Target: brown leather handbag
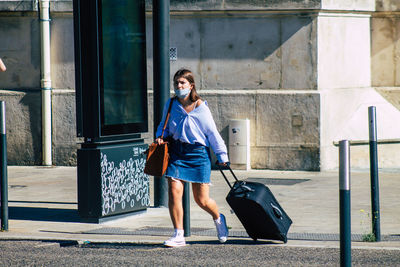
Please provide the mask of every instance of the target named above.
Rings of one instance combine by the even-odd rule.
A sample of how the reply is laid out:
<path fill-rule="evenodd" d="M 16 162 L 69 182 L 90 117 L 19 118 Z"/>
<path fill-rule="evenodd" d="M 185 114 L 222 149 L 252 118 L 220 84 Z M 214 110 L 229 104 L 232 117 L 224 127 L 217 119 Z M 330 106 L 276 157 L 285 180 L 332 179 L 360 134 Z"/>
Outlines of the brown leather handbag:
<path fill-rule="evenodd" d="M 153 143 L 149 145 L 149 149 L 147 150 L 146 165 L 145 163 L 144 173 L 149 175 L 158 176 L 163 176 L 168 166 L 169 158 L 168 147 L 169 143 L 164 141 L 164 144 Z M 166 128 L 170 115 L 172 104 L 174 98 L 171 99 L 166 117 L 163 128 L 161 138 L 163 139 L 164 132 Z"/>

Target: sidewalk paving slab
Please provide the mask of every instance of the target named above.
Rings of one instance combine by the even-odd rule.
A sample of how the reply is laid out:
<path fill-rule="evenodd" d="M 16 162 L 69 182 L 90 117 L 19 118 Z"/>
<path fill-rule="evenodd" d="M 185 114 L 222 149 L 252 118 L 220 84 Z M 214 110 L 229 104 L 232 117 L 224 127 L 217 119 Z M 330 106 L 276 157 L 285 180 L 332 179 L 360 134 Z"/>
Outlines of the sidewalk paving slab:
<path fill-rule="evenodd" d="M 172 230 L 172 226 L 167 208 L 148 208 L 145 212 L 132 213 L 125 217 L 98 224 L 80 222 L 77 210 L 77 174 L 76 167 L 44 167 L 8 166 L 9 199 L 9 231 L 0 233 L 0 240 L 52 240 L 82 242 L 115 243 L 162 244 Z M 281 171 L 261 170 L 235 171 L 239 179 L 247 179 L 267 184 L 281 205 L 294 221 L 289 231 L 289 241 L 285 244 L 272 242 L 280 246 L 339 247 L 339 241 L 335 240 L 339 233 L 339 195 L 337 171 L 319 172 Z M 352 248 L 385 249 L 400 249 L 400 193 L 400 171 L 381 171 L 379 175 L 380 188 L 381 232 L 384 242 L 353 242 Z M 351 190 L 352 234 L 360 236 L 371 232 L 370 204 L 370 190 L 369 173 L 365 171 L 352 171 L 351 176 Z M 225 214 L 231 233 L 239 233 L 239 236 L 229 238 L 231 243 L 237 240 L 247 240 L 250 244 L 252 240 L 245 236 L 245 231 L 240 222 L 231 210 L 225 199 L 229 189 L 219 171 L 212 171 L 210 194 L 217 202 L 221 212 Z M 210 216 L 196 205 L 191 197 L 191 224 L 193 235 L 187 238 L 188 243 L 217 240 L 210 234 L 195 235 L 196 229 L 207 230 L 211 233 L 216 232 Z M 151 183 L 151 199 L 153 200 L 152 181 Z"/>

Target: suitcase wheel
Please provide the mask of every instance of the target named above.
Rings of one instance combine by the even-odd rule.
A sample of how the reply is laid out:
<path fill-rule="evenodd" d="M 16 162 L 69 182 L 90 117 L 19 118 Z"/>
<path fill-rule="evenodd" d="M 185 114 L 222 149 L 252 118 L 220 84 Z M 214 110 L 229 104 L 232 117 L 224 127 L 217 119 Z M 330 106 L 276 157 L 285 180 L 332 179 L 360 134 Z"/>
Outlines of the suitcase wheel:
<path fill-rule="evenodd" d="M 250 238 L 252 238 L 254 242 L 257 242 L 257 237 L 250 235 L 249 234 Z"/>

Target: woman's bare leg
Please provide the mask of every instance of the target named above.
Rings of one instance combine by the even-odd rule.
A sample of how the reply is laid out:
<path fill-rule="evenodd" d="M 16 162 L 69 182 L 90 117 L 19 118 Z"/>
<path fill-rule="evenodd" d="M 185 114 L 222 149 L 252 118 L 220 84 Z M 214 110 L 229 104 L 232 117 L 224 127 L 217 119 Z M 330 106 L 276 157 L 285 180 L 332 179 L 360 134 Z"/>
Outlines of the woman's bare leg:
<path fill-rule="evenodd" d="M 213 220 L 217 220 L 219 217 L 219 212 L 218 207 L 215 201 L 209 197 L 209 184 L 196 183 L 192 183 L 192 187 L 194 198 L 196 202 L 201 208 L 207 212 L 212 216 Z"/>
<path fill-rule="evenodd" d="M 182 199 L 184 186 L 184 182 L 183 182 L 179 180 L 173 180 L 170 178 L 168 178 L 168 183 L 169 199 L 168 203 L 170 216 L 174 227 L 176 229 L 183 229 L 183 210 Z"/>

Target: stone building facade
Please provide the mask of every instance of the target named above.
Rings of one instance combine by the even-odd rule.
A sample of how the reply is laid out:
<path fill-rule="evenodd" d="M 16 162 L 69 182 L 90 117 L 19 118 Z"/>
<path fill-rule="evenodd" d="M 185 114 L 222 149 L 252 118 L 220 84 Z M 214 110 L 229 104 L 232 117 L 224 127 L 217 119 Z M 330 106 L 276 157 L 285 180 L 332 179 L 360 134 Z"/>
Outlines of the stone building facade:
<path fill-rule="evenodd" d="M 397 59 L 400 55 L 400 3 L 395 0 L 268 0 L 239 1 L 235 0 L 171 0 L 170 46 L 177 48 L 177 60 L 171 62 L 171 75 L 180 67 L 188 67 L 195 73 L 200 94 L 207 100 L 222 136 L 228 144 L 228 126 L 231 119 L 250 119 L 251 168 L 293 170 L 325 170 L 338 168 L 338 150 L 334 143 L 342 139 L 357 140 L 368 140 L 368 106 L 377 106 L 379 139 L 400 139 L 400 64 Z M 0 1 L 0 56 L 8 67 L 7 71 L 0 74 L 0 99 L 7 102 L 7 123 L 8 157 L 10 165 L 41 165 L 41 143 L 40 38 L 37 1 Z M 79 139 L 76 138 L 73 21 L 71 0 L 54 0 L 50 2 L 51 18 L 52 135 L 53 165 L 75 165 Z M 149 108 L 149 129 L 153 129 L 152 118 L 152 2 L 147 0 L 147 41 Z M 380 168 L 399 168 L 400 144 L 380 145 Z M 368 146 L 352 147 L 352 166 L 359 168 L 368 168 Z M 143 133 L 146 142 L 151 142 L 153 133 Z"/>

